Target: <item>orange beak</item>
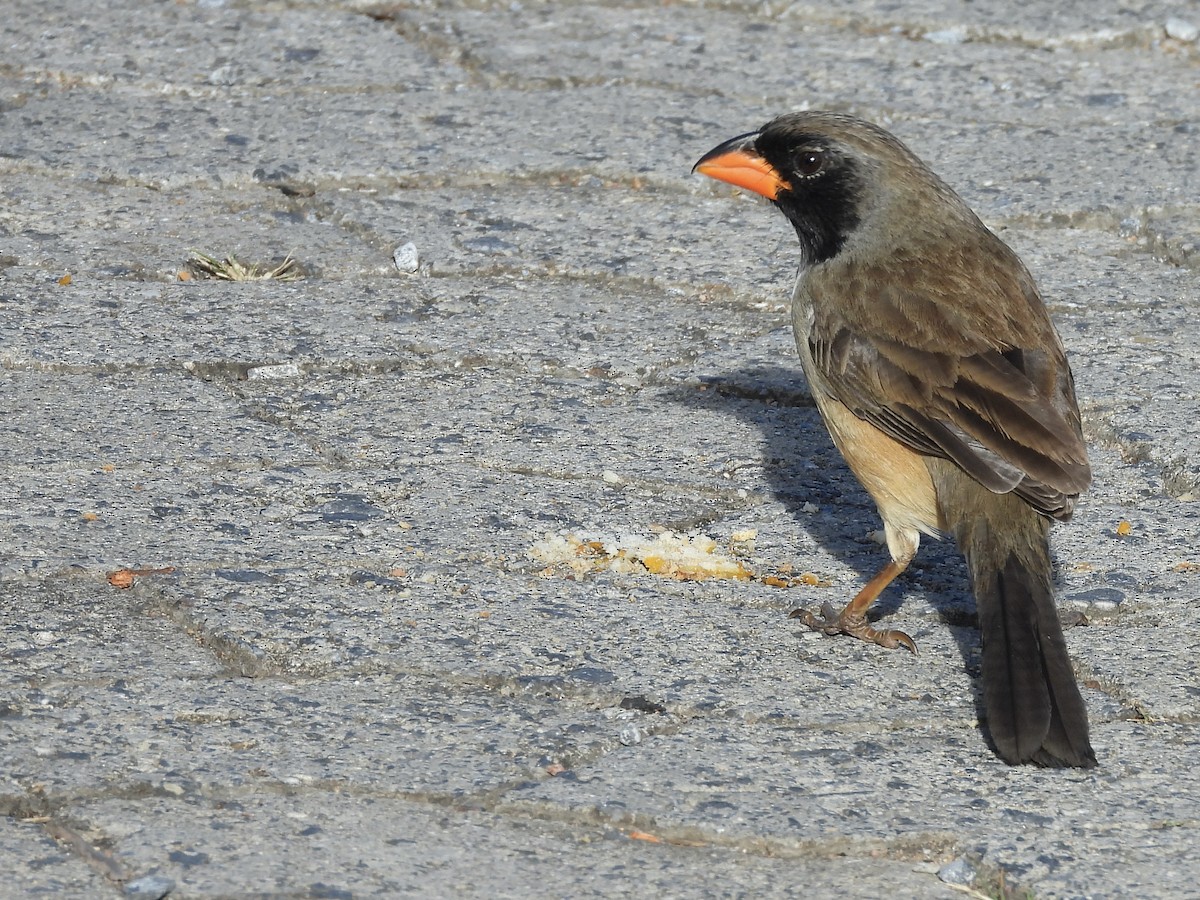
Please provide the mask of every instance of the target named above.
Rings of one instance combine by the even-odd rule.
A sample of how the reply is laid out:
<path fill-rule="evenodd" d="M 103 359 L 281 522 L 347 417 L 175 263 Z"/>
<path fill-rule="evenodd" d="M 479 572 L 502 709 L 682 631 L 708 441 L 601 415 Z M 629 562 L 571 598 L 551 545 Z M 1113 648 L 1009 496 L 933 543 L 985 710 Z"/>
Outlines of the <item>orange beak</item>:
<path fill-rule="evenodd" d="M 754 149 L 754 140 L 759 134 L 755 132 L 734 138 L 722 144 L 705 154 L 693 167 L 693 172 L 698 172 L 712 178 L 752 191 L 774 201 L 782 190 L 791 190 L 791 185 Z"/>

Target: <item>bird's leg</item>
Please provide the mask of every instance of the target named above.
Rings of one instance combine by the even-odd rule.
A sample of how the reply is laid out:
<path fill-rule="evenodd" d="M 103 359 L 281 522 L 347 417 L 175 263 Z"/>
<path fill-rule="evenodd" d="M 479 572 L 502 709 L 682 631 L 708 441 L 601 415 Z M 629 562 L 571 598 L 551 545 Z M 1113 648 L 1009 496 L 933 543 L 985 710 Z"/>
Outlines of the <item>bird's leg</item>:
<path fill-rule="evenodd" d="M 916 655 L 917 651 L 915 643 L 909 635 L 899 630 L 878 630 L 868 624 L 866 614 L 868 608 L 888 585 L 907 567 L 907 559 L 903 562 L 892 560 L 883 567 L 858 593 L 840 613 L 827 601 L 822 605 L 820 619 L 809 610 L 798 609 L 790 613 L 790 617 L 799 619 L 810 628 L 828 635 L 845 634 L 891 649 L 902 645 Z"/>

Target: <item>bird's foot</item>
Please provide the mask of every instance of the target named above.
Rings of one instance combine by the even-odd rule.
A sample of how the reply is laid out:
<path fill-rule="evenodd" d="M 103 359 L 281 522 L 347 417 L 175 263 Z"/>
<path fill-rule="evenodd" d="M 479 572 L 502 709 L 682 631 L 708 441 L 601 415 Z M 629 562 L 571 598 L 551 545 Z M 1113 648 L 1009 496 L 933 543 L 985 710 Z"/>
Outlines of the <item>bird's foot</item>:
<path fill-rule="evenodd" d="M 811 629 L 829 635 L 845 634 L 870 643 L 874 643 L 888 649 L 894 649 L 902 645 L 916 655 L 917 647 L 912 638 L 904 632 L 897 630 L 879 630 L 870 626 L 863 615 L 853 614 L 846 610 L 838 611 L 828 601 L 821 606 L 820 617 L 805 609 L 797 609 L 790 613 L 789 617 L 799 619 Z"/>

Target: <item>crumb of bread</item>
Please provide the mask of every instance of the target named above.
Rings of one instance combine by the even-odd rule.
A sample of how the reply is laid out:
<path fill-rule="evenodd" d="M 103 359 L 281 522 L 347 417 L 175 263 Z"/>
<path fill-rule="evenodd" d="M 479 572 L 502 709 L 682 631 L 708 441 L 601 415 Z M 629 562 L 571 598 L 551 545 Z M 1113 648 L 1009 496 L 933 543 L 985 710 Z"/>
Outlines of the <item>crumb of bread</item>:
<path fill-rule="evenodd" d="M 649 539 L 628 534 L 615 538 L 584 539 L 573 533 L 561 534 L 549 533 L 530 548 L 529 555 L 549 567 L 544 574 L 554 574 L 554 570 L 568 569 L 577 577 L 604 570 L 626 573 L 647 573 L 683 580 L 729 579 L 748 580 L 753 575 L 742 563 L 719 550 L 716 541 L 704 535 L 664 531 Z"/>

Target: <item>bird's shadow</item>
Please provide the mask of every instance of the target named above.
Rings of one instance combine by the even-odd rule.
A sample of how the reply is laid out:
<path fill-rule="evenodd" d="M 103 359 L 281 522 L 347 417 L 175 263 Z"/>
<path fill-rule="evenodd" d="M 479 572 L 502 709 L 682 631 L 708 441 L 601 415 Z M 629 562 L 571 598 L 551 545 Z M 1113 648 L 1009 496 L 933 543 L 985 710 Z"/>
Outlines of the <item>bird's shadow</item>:
<path fill-rule="evenodd" d="M 769 490 L 813 539 L 837 559 L 855 569 L 864 584 L 890 559 L 887 549 L 868 535 L 882 526 L 874 502 L 856 480 L 832 442 L 811 397 L 798 361 L 794 367 L 759 363 L 701 378 L 704 391 L 680 391 L 675 398 L 681 403 L 739 417 L 759 428 L 763 436 L 763 472 Z M 952 540 L 924 539 L 915 562 L 889 586 L 871 608 L 871 620 L 895 616 L 913 586 L 920 589 L 951 631 L 966 670 L 971 677 L 977 714 L 984 715 L 979 683 L 979 632 L 967 569 Z M 832 603 L 838 608 L 852 598 L 850 594 Z"/>

